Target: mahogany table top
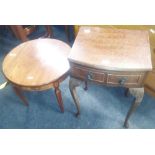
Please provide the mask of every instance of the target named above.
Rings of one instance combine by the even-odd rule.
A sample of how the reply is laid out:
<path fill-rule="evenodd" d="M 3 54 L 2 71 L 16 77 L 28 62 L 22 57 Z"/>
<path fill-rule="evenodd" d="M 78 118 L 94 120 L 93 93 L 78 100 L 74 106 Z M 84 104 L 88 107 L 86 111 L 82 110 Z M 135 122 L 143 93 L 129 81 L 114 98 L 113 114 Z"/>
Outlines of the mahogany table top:
<path fill-rule="evenodd" d="M 82 65 L 97 68 L 108 70 L 125 71 L 148 71 L 152 69 L 151 55 L 150 51 L 149 34 L 147 31 L 143 30 L 136 30 L 118 29 L 106 28 L 96 27 L 82 26 L 80 29 L 76 38 L 70 54 L 69 57 L 69 61 Z"/>
<path fill-rule="evenodd" d="M 35 39 L 37 40 L 28 41 L 21 44 L 16 47 L 9 52 L 5 58 L 3 62 L 3 72 L 6 78 L 13 83 L 18 85 L 21 86 L 31 87 L 36 86 L 40 86 L 48 84 L 58 79 L 66 73 L 69 69 L 69 64 L 67 58 L 70 51 L 70 46 L 63 42 L 59 40 L 53 39 Z"/>

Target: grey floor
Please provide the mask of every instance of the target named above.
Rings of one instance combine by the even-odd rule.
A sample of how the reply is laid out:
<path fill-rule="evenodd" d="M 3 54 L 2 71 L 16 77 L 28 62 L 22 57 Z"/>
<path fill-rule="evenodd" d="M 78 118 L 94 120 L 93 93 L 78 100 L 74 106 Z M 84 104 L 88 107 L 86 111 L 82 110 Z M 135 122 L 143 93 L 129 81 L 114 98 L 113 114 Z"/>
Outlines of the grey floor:
<path fill-rule="evenodd" d="M 65 109 L 65 113 L 61 113 L 57 104 L 56 98 L 53 89 L 45 91 L 39 92 L 24 92 L 29 102 L 29 107 L 24 106 L 20 100 L 15 94 L 10 86 L 8 86 L 4 89 L 0 91 L 0 128 L 26 128 L 26 129 L 30 128 L 55 129 L 63 129 L 67 128 L 76 129 L 82 128 L 87 129 L 95 128 L 112 129 L 122 129 L 124 120 L 128 110 L 133 100 L 133 96 L 125 97 L 124 94 L 125 88 L 111 87 L 107 87 L 102 85 L 98 85 L 91 83 L 88 86 L 88 91 L 84 91 L 82 86 L 77 89 L 78 95 L 80 97 L 81 109 L 81 114 L 79 118 L 76 118 L 74 115 L 76 111 L 73 101 L 69 91 L 68 85 L 69 77 L 60 86 L 62 93 L 63 100 Z M 129 121 L 130 128 L 155 128 L 155 98 L 152 97 L 145 93 L 142 103 L 138 108 Z M 14 37 L 8 28 L 5 27 L 0 29 L 0 83 L 4 83 L 5 79 L 2 73 L 2 62 L 5 56 L 12 48 L 21 43 L 21 42 Z M 66 41 L 66 37 L 63 26 L 53 26 L 54 38 Z M 43 34 L 44 30 L 43 26 L 39 26 L 37 30 L 34 34 L 30 36 L 30 39 L 34 39 L 39 37 Z M 73 42 L 73 37 L 71 35 L 71 46 Z M 70 30 L 72 33 L 72 26 Z"/>

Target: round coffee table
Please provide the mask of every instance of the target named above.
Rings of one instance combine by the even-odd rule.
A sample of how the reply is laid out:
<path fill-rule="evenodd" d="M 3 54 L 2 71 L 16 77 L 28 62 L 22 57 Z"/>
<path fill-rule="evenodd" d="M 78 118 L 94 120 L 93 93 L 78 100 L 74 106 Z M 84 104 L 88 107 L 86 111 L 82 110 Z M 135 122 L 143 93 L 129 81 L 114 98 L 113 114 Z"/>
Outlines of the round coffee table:
<path fill-rule="evenodd" d="M 68 76 L 69 70 L 69 63 L 67 59 L 69 53 L 71 49 L 69 45 L 59 40 L 53 39 L 35 39 L 37 40 L 28 41 L 21 44 L 16 47 L 10 52 L 8 53 L 3 62 L 3 71 L 4 75 L 9 83 L 12 84 L 13 88 L 16 93 L 25 104 L 28 105 L 28 103 L 21 90 L 27 90 L 34 91 L 32 90 L 39 91 L 49 89 L 53 87 L 54 88 L 58 103 L 62 112 L 64 112 L 63 101 L 62 102 L 61 92 L 59 88 L 59 84 Z"/>

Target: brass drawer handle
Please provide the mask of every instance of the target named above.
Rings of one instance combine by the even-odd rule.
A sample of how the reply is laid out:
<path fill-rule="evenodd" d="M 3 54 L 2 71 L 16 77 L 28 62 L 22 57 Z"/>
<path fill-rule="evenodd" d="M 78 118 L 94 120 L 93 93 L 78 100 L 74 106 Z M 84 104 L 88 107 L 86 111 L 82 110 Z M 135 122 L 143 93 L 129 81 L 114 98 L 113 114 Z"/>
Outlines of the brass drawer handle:
<path fill-rule="evenodd" d="M 125 83 L 125 82 L 129 79 L 124 77 L 120 79 L 119 82 L 120 85 L 124 85 Z"/>
<path fill-rule="evenodd" d="M 93 73 L 89 72 L 88 71 L 87 78 L 89 80 L 93 80 Z"/>

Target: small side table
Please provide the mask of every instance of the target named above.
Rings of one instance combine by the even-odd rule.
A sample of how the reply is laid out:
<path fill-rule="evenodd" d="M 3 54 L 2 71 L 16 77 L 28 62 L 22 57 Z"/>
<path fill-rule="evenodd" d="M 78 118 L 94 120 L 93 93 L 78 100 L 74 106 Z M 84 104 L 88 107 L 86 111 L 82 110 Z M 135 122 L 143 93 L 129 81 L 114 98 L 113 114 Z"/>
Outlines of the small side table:
<path fill-rule="evenodd" d="M 71 48 L 70 47 L 69 45 L 61 41 L 54 39 L 35 39 L 37 40 L 28 41 L 21 44 L 14 48 L 12 51 L 8 53 L 3 62 L 3 71 L 4 75 L 9 83 L 13 86 L 13 88 L 16 93 L 25 104 L 28 105 L 27 99 L 23 96 L 22 92 L 22 88 L 24 90 L 35 91 L 39 91 L 49 89 L 53 87 L 55 90 L 55 94 L 57 98 L 58 103 L 62 112 L 64 112 L 64 108 L 60 90 L 59 87 L 60 83 L 68 76 L 69 66 L 69 64 L 67 58 Z"/>
<path fill-rule="evenodd" d="M 150 49 L 149 39 L 149 35 L 147 31 L 137 30 L 116 29 L 84 26 L 82 26 L 79 31 L 69 56 L 70 70 L 70 74 L 71 76 L 69 85 L 71 93 L 77 108 L 77 112 L 76 116 L 80 114 L 80 105 L 79 100 L 76 93 L 76 87 L 80 85 L 83 82 L 85 82 L 87 90 L 87 82 L 91 81 L 97 83 L 103 84 L 109 86 L 126 87 L 127 89 L 126 94 L 130 93 L 135 96 L 135 100 L 130 108 L 125 120 L 124 125 L 126 127 L 128 127 L 128 120 L 134 111 L 141 102 L 143 98 L 144 93 L 143 82 L 147 72 L 152 70 L 151 56 Z"/>

